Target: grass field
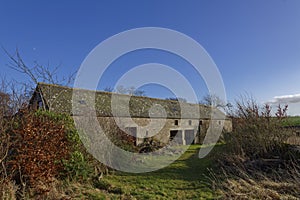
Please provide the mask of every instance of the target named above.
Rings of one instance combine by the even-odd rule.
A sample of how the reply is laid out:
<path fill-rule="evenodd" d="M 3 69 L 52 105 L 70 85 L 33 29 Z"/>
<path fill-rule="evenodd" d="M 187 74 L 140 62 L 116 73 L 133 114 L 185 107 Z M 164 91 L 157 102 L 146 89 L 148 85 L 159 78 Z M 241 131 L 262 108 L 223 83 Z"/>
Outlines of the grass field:
<path fill-rule="evenodd" d="M 133 174 L 121 172 L 114 172 L 114 173 L 103 177 L 99 183 L 93 187 L 89 190 L 85 190 L 84 198 L 88 197 L 91 199 L 216 199 L 221 197 L 221 195 L 216 193 L 212 188 L 209 173 L 210 169 L 214 169 L 214 162 L 216 157 L 225 149 L 225 145 L 217 145 L 210 154 L 203 159 L 198 159 L 197 155 L 201 145 L 192 145 L 179 159 L 167 167 L 154 172 L 139 174 Z M 296 126 L 300 125 L 300 117 L 290 117 L 282 123 L 285 126 Z M 249 192 L 258 191 L 257 188 L 250 188 L 253 187 L 266 187 L 259 182 L 253 185 L 239 186 L 246 190 L 249 189 Z M 279 185 L 284 183 L 268 181 L 268 184 L 275 184 Z M 268 191 L 278 195 L 277 190 L 273 188 Z M 99 189 L 95 191 L 95 186 Z M 232 182 L 233 180 L 228 180 Z"/>
<path fill-rule="evenodd" d="M 300 126 L 300 117 L 296 116 L 294 117 L 289 117 L 283 122 L 283 126 Z"/>
<path fill-rule="evenodd" d="M 84 198 L 88 197 L 91 199 L 168 199 L 216 199 L 218 195 L 211 189 L 210 181 L 208 177 L 209 172 L 208 168 L 213 168 L 213 158 L 222 148 L 222 146 L 216 146 L 212 152 L 204 159 L 199 159 L 197 156 L 200 145 L 192 145 L 186 153 L 179 159 L 167 167 L 160 170 L 148 173 L 138 174 L 132 174 L 120 172 L 116 172 L 113 174 L 105 176 L 95 186 L 99 190 L 85 190 Z M 83 196 L 78 196 L 78 198 L 82 198 Z"/>

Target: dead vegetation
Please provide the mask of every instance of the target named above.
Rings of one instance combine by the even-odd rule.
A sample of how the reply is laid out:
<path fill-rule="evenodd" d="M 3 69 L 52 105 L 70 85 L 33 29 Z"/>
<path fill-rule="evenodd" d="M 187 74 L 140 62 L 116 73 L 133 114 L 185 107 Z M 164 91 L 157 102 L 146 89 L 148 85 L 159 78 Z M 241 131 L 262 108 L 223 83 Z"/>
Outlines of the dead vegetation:
<path fill-rule="evenodd" d="M 39 115 L 32 113 L 25 113 L 12 131 L 11 142 L 12 143 L 11 154 L 7 163 L 10 169 L 10 173 L 11 177 L 24 187 L 29 187 L 34 190 L 36 194 L 42 194 L 48 191 L 48 187 L 53 181 L 53 180 L 59 176 L 59 172 L 62 171 L 63 167 L 61 160 L 69 158 L 69 147 L 68 140 L 66 136 L 66 130 L 62 122 L 58 122 L 51 119 L 47 116 Z"/>
<path fill-rule="evenodd" d="M 222 170 L 222 172 L 212 173 L 212 178 L 214 185 L 222 195 L 224 199 L 300 199 L 300 154 L 296 150 L 297 146 L 287 143 L 288 139 L 293 133 L 289 130 L 282 128 L 282 121 L 286 119 L 287 105 L 283 108 L 279 105 L 275 114 L 275 118 L 271 116 L 272 111 L 269 105 L 260 106 L 252 99 L 248 100 L 244 100 L 237 102 L 236 110 L 233 114 L 233 119 L 234 131 L 227 134 L 225 138 L 227 150 L 218 161 L 218 165 Z"/>

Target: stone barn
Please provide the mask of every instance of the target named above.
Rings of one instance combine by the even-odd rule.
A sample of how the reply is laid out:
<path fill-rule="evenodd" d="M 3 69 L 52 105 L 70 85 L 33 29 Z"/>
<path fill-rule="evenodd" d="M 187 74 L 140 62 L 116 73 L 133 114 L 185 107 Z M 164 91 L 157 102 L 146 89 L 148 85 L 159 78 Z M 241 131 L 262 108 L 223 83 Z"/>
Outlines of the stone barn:
<path fill-rule="evenodd" d="M 85 108 L 90 101 L 95 102 L 94 106 L 97 117 L 100 123 L 109 120 L 115 120 L 122 119 L 122 124 L 116 123 L 123 129 L 135 136 L 136 140 L 136 144 L 140 144 L 148 137 L 153 137 L 161 142 L 166 143 L 174 139 L 177 134 L 176 142 L 183 145 L 194 143 L 201 143 L 205 135 L 210 123 L 219 126 L 224 123 L 224 130 L 228 132 L 232 131 L 232 120 L 226 117 L 224 121 L 224 115 L 220 110 L 203 105 L 187 103 L 182 103 L 172 100 L 166 100 L 141 96 L 133 96 L 100 91 L 94 91 L 60 86 L 51 84 L 39 83 L 36 88 L 30 101 L 30 109 L 34 110 L 39 109 L 45 109 L 54 112 L 67 114 L 73 116 L 80 115 L 84 115 Z M 111 105 L 112 97 L 117 98 L 117 104 L 118 119 L 114 117 Z M 159 130 L 155 130 L 155 127 L 147 127 L 151 120 L 159 124 L 163 122 L 163 126 Z M 79 96 L 72 108 L 72 97 L 74 91 Z M 221 118 L 211 121 L 211 112 L 215 112 Z M 181 116 L 181 108 L 183 105 L 186 112 L 185 116 Z M 198 109 L 200 113 L 197 116 L 193 115 L 195 109 Z M 73 108 L 76 103 L 76 109 Z"/>

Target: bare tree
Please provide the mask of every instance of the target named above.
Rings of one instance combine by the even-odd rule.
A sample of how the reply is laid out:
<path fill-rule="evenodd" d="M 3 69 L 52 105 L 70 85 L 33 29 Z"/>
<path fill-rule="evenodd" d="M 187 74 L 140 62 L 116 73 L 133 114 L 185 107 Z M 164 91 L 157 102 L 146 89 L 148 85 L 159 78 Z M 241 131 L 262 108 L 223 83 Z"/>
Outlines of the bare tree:
<path fill-rule="evenodd" d="M 218 96 L 214 94 L 208 94 L 203 97 L 203 99 L 198 103 L 203 104 L 209 106 L 215 107 L 222 110 L 227 113 L 230 113 L 232 108 L 233 107 L 231 103 L 226 103 L 225 100 L 222 99 Z"/>
<path fill-rule="evenodd" d="M 226 105 L 226 104 L 219 96 L 211 94 L 207 94 L 209 95 L 205 95 L 202 100 L 201 103 L 205 105 L 217 107 L 225 107 Z"/>
<path fill-rule="evenodd" d="M 34 62 L 34 63 L 33 67 L 31 67 L 25 63 L 18 49 L 16 47 L 16 50 L 14 54 L 9 53 L 6 49 L 3 48 L 3 49 L 10 60 L 8 66 L 12 69 L 27 76 L 29 82 L 18 83 L 19 87 L 19 91 L 17 90 L 14 84 L 15 89 L 13 90 L 14 91 L 19 93 L 12 94 L 15 96 L 20 96 L 21 93 L 25 96 L 30 97 L 27 99 L 28 101 L 33 92 L 36 86 L 39 82 L 45 82 L 45 83 L 61 85 L 65 86 L 69 86 L 73 83 L 75 74 L 76 72 L 72 73 L 68 76 L 59 76 L 58 70 L 59 72 L 60 65 L 59 65 L 53 68 L 50 67 L 49 62 L 47 66 L 41 65 L 37 62 Z M 44 109 L 46 109 L 46 104 L 43 98 L 42 99 Z M 20 91 L 20 89 L 22 90 L 24 91 Z"/>
<path fill-rule="evenodd" d="M 10 97 L 9 95 L 5 93 L 0 91 L 0 114 L 1 116 L 5 116 L 9 114 L 9 109 L 10 111 L 8 104 L 9 106 Z"/>
<path fill-rule="evenodd" d="M 8 156 L 9 150 L 11 146 L 10 135 L 8 132 L 14 123 L 13 116 L 13 115 L 18 108 L 19 110 L 19 102 L 22 102 L 21 97 L 16 94 L 19 94 L 15 89 L 13 82 L 8 82 L 4 77 L 0 78 L 0 166 L 0 181 L 5 179 L 6 177 L 7 179 L 6 165 L 5 163 Z"/>
<path fill-rule="evenodd" d="M 35 66 L 31 67 L 25 63 L 18 49 L 18 47 L 16 50 L 14 54 L 9 53 L 6 49 L 3 48 L 3 49 L 8 57 L 9 57 L 10 61 L 8 65 L 10 68 L 16 71 L 26 75 L 29 79 L 30 85 L 35 85 L 39 82 L 43 82 L 51 84 L 55 84 L 67 86 L 71 85 L 73 83 L 76 72 L 71 73 L 69 76 L 59 76 L 58 72 L 61 65 L 59 65 L 53 68 L 51 68 L 49 64 L 46 66 L 40 64 L 36 61 L 35 60 L 34 65 Z"/>
<path fill-rule="evenodd" d="M 3 116 L 10 116 L 14 114 L 20 109 L 26 106 L 27 105 L 31 95 L 31 90 L 29 90 L 23 85 L 19 86 L 14 80 L 9 81 L 6 79 L 2 77 L 0 77 L 0 111 Z"/>

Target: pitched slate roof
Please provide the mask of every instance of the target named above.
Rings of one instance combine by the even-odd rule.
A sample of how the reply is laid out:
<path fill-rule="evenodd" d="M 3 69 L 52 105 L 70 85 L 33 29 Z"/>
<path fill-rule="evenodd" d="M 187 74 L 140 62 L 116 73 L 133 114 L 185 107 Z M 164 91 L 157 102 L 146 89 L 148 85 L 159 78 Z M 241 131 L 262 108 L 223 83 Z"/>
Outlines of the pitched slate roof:
<path fill-rule="evenodd" d="M 225 115 L 217 109 L 210 109 L 212 108 L 204 105 L 186 103 L 179 103 L 178 101 L 170 100 L 166 100 L 141 96 L 132 96 L 101 91 L 94 91 L 82 89 L 77 89 L 56 85 L 43 83 L 39 83 L 36 88 L 35 95 L 40 93 L 48 109 L 58 113 L 64 113 L 72 115 L 80 115 L 85 111 L 88 104 L 93 101 L 92 96 L 94 95 L 95 108 L 97 116 L 102 117 L 106 117 L 113 116 L 111 106 L 112 94 L 116 100 L 117 99 L 116 109 L 119 115 L 117 116 L 127 117 L 126 110 L 128 107 L 128 101 L 130 98 L 129 105 L 129 112 L 131 117 L 149 118 L 149 110 L 152 117 L 162 117 L 164 110 L 167 118 L 178 118 L 201 119 L 211 118 L 211 112 L 214 112 L 218 118 L 223 119 Z M 72 109 L 72 96 L 74 92 L 77 96 Z M 181 117 L 181 107 L 184 108 L 184 116 Z M 150 109 L 154 105 L 161 105 L 155 109 Z M 195 110 L 199 109 L 200 117 L 195 111 Z M 163 109 L 158 109 L 162 107 Z"/>

